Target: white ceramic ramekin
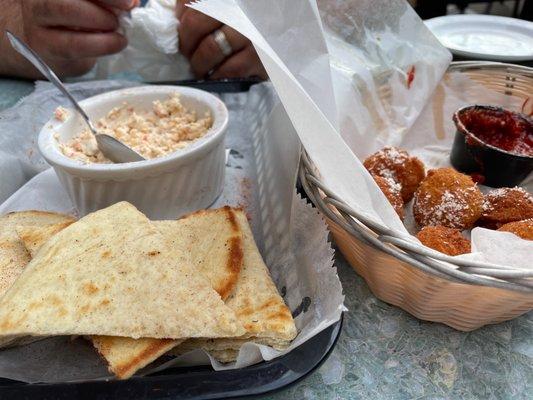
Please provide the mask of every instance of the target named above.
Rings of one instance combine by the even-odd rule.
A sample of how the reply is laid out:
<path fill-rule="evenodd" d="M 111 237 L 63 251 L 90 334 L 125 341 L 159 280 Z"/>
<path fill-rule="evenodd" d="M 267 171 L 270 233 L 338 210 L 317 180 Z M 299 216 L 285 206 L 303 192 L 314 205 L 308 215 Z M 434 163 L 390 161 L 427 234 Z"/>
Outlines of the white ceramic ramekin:
<path fill-rule="evenodd" d="M 224 139 L 228 121 L 228 112 L 223 102 L 212 94 L 196 89 L 174 86 L 144 86 L 108 92 L 79 102 L 93 121 L 103 117 L 113 108 L 127 102 L 136 109 L 151 109 L 153 100 L 166 100 L 170 94 L 179 92 L 182 105 L 202 116 L 208 109 L 213 117 L 213 125 L 206 135 L 186 147 L 166 156 L 144 161 L 120 164 L 88 164 L 68 158 L 59 150 L 58 141 L 64 142 L 78 134 L 86 126 L 78 114 L 72 111 L 66 121 L 62 122 L 54 118 L 47 122 L 40 133 L 38 143 L 41 154 L 54 169 L 66 191 L 82 216 L 120 201 L 128 201 L 152 219 L 176 218 L 184 214 L 207 207 L 212 204 L 222 191 L 224 182 L 225 158 Z"/>

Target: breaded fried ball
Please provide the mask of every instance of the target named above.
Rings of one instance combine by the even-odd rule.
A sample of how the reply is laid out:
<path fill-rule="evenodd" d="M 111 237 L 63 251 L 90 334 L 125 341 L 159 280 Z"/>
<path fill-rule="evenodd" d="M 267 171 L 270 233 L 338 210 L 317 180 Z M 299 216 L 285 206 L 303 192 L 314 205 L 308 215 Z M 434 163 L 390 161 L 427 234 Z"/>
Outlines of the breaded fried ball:
<path fill-rule="evenodd" d="M 471 252 L 471 241 L 462 236 L 459 230 L 442 226 L 426 226 L 417 234 L 417 238 L 426 246 L 445 254 L 452 256 L 469 253 Z"/>
<path fill-rule="evenodd" d="M 530 219 L 519 221 L 512 222 L 505 224 L 498 229 L 498 231 L 503 231 L 510 232 L 518 236 L 523 239 L 528 240 L 533 240 L 533 218 Z"/>
<path fill-rule="evenodd" d="M 368 157 L 364 162 L 364 166 L 372 175 L 376 175 L 385 178 L 390 178 L 401 185 L 401 193 L 405 204 L 412 199 L 414 193 L 422 180 L 425 176 L 425 168 L 423 163 L 416 157 L 412 157 L 404 150 L 394 147 L 386 147 Z"/>
<path fill-rule="evenodd" d="M 404 202 L 401 195 L 401 185 L 396 182 L 390 178 L 384 178 L 376 175 L 372 175 L 375 181 L 381 190 L 387 198 L 393 207 L 396 212 L 403 221 L 404 217 L 404 212 L 403 205 L 404 207 Z"/>
<path fill-rule="evenodd" d="M 482 216 L 478 222 L 479 225 L 490 229 L 497 229 L 506 223 L 533 218 L 533 196 L 522 188 L 515 187 L 513 188 L 501 188 L 490 191 L 485 197 Z"/>
<path fill-rule="evenodd" d="M 483 204 L 483 195 L 470 176 L 462 174 L 451 168 L 440 168 L 429 171 L 427 176 L 421 183 L 414 196 L 413 211 L 416 222 L 421 226 L 441 226 L 463 230 L 471 228 L 481 215 Z"/>

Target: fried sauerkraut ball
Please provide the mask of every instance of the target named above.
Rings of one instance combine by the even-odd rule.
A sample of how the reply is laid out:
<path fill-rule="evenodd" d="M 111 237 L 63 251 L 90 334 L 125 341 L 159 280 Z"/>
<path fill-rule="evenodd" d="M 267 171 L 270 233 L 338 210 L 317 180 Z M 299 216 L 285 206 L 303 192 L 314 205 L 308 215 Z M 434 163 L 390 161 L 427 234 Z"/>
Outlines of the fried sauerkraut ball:
<path fill-rule="evenodd" d="M 425 168 L 423 163 L 416 157 L 412 157 L 404 150 L 394 147 L 386 147 L 368 157 L 364 162 L 364 166 L 372 175 L 376 175 L 385 178 L 390 178 L 400 184 L 402 197 L 405 203 L 410 201 L 419 184 L 425 176 Z"/>
<path fill-rule="evenodd" d="M 462 236 L 459 230 L 442 226 L 425 226 L 417 235 L 417 237 L 424 245 L 447 255 L 454 256 L 471 252 L 471 241 Z"/>
<path fill-rule="evenodd" d="M 512 222 L 505 224 L 497 230 L 502 231 L 510 232 L 518 236 L 523 239 L 528 240 L 533 240 L 533 218 L 530 219 L 519 221 Z"/>
<path fill-rule="evenodd" d="M 404 218 L 404 202 L 401 195 L 401 185 L 396 182 L 390 178 L 384 178 L 376 175 L 372 175 L 374 179 L 378 186 L 387 198 L 393 207 L 396 212 L 403 221 Z"/>
<path fill-rule="evenodd" d="M 506 223 L 533 218 L 533 195 L 521 188 L 515 187 L 513 188 L 501 188 L 490 191 L 485 197 L 482 216 L 479 221 L 479 225 L 491 229 L 497 229 Z"/>
<path fill-rule="evenodd" d="M 440 168 L 429 171 L 427 176 L 421 183 L 414 196 L 413 210 L 415 221 L 421 226 L 441 226 L 463 230 L 471 228 L 481 215 L 483 204 L 483 196 L 479 189 L 469 176 L 462 174 L 451 168 Z"/>

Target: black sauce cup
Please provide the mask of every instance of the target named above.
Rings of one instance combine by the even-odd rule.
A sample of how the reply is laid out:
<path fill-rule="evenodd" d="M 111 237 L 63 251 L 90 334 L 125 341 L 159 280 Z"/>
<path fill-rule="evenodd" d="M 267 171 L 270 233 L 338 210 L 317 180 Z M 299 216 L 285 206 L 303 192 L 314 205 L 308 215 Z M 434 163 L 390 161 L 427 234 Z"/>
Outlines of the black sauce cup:
<path fill-rule="evenodd" d="M 492 187 L 514 187 L 524 180 L 533 170 L 533 157 L 514 154 L 483 142 L 465 127 L 461 120 L 461 116 L 466 111 L 473 109 L 487 109 L 493 111 L 505 111 L 500 108 L 491 106 L 475 105 L 461 108 L 454 113 L 453 120 L 457 128 L 450 156 L 451 163 L 455 169 L 472 176 L 473 180 L 481 184 Z M 531 119 L 517 113 L 512 113 L 531 124 Z"/>

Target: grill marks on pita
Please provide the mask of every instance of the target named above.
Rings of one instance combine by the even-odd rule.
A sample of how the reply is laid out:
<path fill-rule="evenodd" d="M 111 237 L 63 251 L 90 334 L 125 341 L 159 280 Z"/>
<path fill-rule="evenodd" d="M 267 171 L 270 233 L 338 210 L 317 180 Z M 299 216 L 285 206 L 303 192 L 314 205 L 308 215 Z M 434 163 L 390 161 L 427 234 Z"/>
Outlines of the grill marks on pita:
<path fill-rule="evenodd" d="M 214 290 L 225 300 L 233 292 L 243 264 L 243 252 L 242 233 L 237 221 L 236 212 L 228 206 L 214 210 L 201 210 L 176 221 L 158 221 L 154 223 L 157 228 L 166 238 L 171 248 L 178 248 L 190 254 L 196 270 L 209 280 Z"/>
<path fill-rule="evenodd" d="M 273 282 L 269 272 L 259 252 L 245 214 L 242 210 L 234 210 L 243 238 L 244 259 L 242 269 L 233 292 L 226 300 L 225 304 L 233 310 L 246 330 L 246 334 L 235 338 L 189 339 L 171 351 L 171 354 L 180 355 L 196 348 L 201 348 L 209 352 L 221 362 L 234 361 L 242 344 L 249 342 L 254 342 L 271 346 L 278 349 L 286 348 L 297 333 L 293 318 L 290 311 L 279 294 Z"/>

